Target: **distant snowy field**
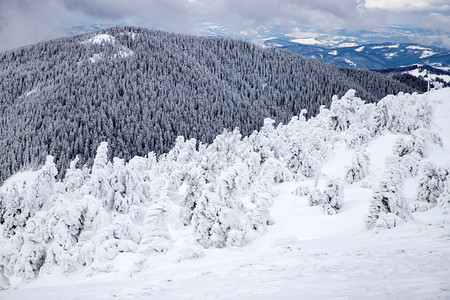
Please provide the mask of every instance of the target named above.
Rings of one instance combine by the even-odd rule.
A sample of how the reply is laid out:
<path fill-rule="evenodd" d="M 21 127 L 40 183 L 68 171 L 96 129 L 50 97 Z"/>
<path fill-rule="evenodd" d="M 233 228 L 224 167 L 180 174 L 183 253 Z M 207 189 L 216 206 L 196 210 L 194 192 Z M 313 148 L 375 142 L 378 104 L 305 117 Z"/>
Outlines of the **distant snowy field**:
<path fill-rule="evenodd" d="M 94 272 L 85 267 L 67 275 L 55 267 L 51 273 L 41 272 L 36 279 L 22 281 L 14 276 L 10 278 L 11 288 L 0 292 L 0 299 L 362 299 L 450 299 L 450 208 L 438 205 L 424 212 L 415 211 L 410 220 L 390 229 L 377 227 L 371 230 L 366 229 L 365 223 L 375 188 L 386 170 L 386 162 L 390 160 L 395 142 L 406 134 L 386 131 L 367 142 L 365 149 L 371 160 L 367 177 L 359 182 L 344 185 L 344 197 L 341 208 L 337 214 L 325 215 L 321 206 L 309 206 L 308 198 L 295 191 L 300 187 L 313 187 L 317 179 L 318 188 L 324 188 L 329 177 L 342 177 L 352 160 L 354 149 L 348 149 L 342 140 L 337 140 L 331 153 L 323 162 L 319 177 L 306 177 L 281 183 L 274 183 L 272 187 L 273 205 L 268 208 L 274 223 L 243 247 L 208 248 L 204 249 L 194 241 L 190 229 L 170 223 L 170 218 L 166 219 L 172 245 L 167 251 L 144 258 L 132 252 L 119 253 L 111 262 L 106 271 Z M 439 166 L 450 167 L 450 88 L 430 92 L 421 96 L 435 107 L 430 128 L 442 138 L 442 146 L 432 143 L 428 145 L 428 153 L 422 162 L 431 162 Z M 407 177 L 402 185 L 402 192 L 410 207 L 414 207 L 419 181 L 419 175 Z M 21 178 L 19 174 L 4 183 L 2 190 Z M 33 179 L 33 172 L 22 174 L 29 180 Z"/>

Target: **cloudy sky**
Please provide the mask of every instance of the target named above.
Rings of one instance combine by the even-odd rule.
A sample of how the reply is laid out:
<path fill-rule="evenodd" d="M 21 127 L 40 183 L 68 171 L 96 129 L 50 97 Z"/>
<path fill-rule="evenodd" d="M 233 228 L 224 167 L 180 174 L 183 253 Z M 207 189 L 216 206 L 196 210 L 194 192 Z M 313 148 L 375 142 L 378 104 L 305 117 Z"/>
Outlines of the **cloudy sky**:
<path fill-rule="evenodd" d="M 56 37 L 67 35 L 73 26 L 98 24 L 123 25 L 133 25 L 154 28 L 183 33 L 203 34 L 205 23 L 228 27 L 230 31 L 239 32 L 240 28 L 259 27 L 277 24 L 286 32 L 298 26 L 309 26 L 324 31 L 340 28 L 351 30 L 376 30 L 386 26 L 397 25 L 404 25 L 432 30 L 433 34 L 429 36 L 428 44 L 440 44 L 450 48 L 450 0 L 444 0 L 0 0 L 0 51 Z"/>

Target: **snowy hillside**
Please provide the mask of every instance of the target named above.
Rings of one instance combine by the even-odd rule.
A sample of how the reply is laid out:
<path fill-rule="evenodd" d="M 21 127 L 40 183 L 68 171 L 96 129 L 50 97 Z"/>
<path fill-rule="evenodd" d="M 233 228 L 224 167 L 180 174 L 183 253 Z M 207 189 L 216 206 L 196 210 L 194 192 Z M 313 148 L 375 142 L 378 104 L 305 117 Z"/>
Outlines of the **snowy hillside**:
<path fill-rule="evenodd" d="M 444 67 L 424 65 L 412 65 L 410 66 L 405 66 L 396 68 L 378 69 L 374 71 L 384 74 L 391 78 L 399 81 L 406 85 L 413 86 L 418 90 L 424 92 L 430 89 L 437 88 L 450 87 L 450 73 L 448 67 Z"/>
<path fill-rule="evenodd" d="M 416 77 L 422 78 L 427 81 L 433 86 L 438 86 L 440 87 L 445 86 L 449 86 L 450 84 L 450 72 L 446 71 L 438 72 L 439 74 L 434 73 L 436 72 L 428 71 L 423 68 L 417 67 L 417 68 L 407 71 L 405 71 L 405 73 L 410 74 Z"/>
<path fill-rule="evenodd" d="M 266 119 L 260 131 L 243 138 L 238 131 L 225 131 L 210 144 L 202 144 L 179 137 L 173 150 L 157 159 L 153 152 L 145 157 L 136 157 L 126 163 L 120 158 L 108 159 L 108 144 L 103 142 L 98 148 L 92 168 L 78 166 L 75 160 L 62 181 L 57 181 L 53 156 L 39 171 L 15 174 L 0 187 L 0 278 L 2 299 L 118 299 L 225 299 L 398 298 L 450 298 L 450 104 L 450 88 L 422 94 L 403 94 L 387 96 L 375 104 L 364 104 L 351 89 L 340 99 L 334 97 L 330 109 L 322 108 L 317 117 L 306 120 L 302 114 L 283 126 Z"/>

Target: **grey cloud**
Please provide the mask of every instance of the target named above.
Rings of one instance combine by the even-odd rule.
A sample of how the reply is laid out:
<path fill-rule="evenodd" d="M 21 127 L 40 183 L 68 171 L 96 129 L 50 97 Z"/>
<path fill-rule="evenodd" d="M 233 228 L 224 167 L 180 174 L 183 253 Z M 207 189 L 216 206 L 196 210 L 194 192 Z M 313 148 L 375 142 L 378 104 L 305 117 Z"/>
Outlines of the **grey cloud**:
<path fill-rule="evenodd" d="M 338 26 L 364 27 L 382 24 L 385 22 L 385 15 L 379 11 L 362 11 L 361 0 L 343 0 L 339 1 L 329 0 L 240 0 L 199 0 L 195 1 L 181 0 L 164 1 L 160 0 L 136 0 L 132 2 L 117 0 L 99 0 L 95 1 L 83 0 L 76 1 L 64 0 L 67 7 L 72 10 L 79 10 L 88 15 L 110 19 L 127 19 L 131 21 L 138 20 L 142 22 L 161 24 L 164 28 L 183 28 L 187 31 L 192 30 L 193 21 L 201 21 L 217 23 L 239 24 L 243 22 L 254 22 L 260 25 L 275 21 L 317 26 L 321 27 Z"/>
<path fill-rule="evenodd" d="M 66 10 L 60 1 L 52 0 L 43 0 L 39 1 L 27 0 L 0 0 L 0 51 L 17 47 L 24 45 L 59 36 L 63 33 L 59 31 L 61 19 L 66 15 Z"/>
<path fill-rule="evenodd" d="M 367 9 L 366 2 L 371 0 L 220 0 L 135 0 L 131 1 L 117 0 L 0 0 L 0 50 L 7 49 L 45 39 L 62 35 L 62 28 L 66 18 L 79 20 L 77 25 L 83 25 L 83 21 L 107 24 L 125 24 L 158 28 L 171 31 L 187 33 L 201 33 L 204 28 L 202 24 L 206 22 L 228 27 L 232 30 L 239 30 L 245 26 L 254 28 L 258 26 L 278 23 L 285 29 L 301 25 L 308 25 L 326 30 L 331 28 L 362 29 L 368 29 L 386 25 L 388 11 L 381 9 Z M 446 0 L 428 0 L 438 3 Z M 445 19 L 441 18 L 441 23 L 446 23 Z"/>

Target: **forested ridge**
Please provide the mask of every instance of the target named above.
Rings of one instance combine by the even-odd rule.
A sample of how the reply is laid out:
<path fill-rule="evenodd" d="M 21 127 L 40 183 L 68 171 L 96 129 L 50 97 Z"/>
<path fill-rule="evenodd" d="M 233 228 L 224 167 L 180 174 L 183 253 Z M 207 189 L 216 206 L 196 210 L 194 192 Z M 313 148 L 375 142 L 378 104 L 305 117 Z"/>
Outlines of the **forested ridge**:
<path fill-rule="evenodd" d="M 36 167 L 44 162 L 47 155 L 51 154 L 58 158 L 57 169 L 65 169 L 73 158 L 79 153 L 81 163 L 90 163 L 100 142 L 108 141 L 110 155 L 129 159 L 135 155 L 144 155 L 151 151 L 162 153 L 170 149 L 179 135 L 208 143 L 225 128 L 239 127 L 243 134 L 247 135 L 262 125 L 262 121 L 266 116 L 284 124 L 294 115 L 299 115 L 301 109 L 307 109 L 309 116 L 317 115 L 320 105 L 329 106 L 333 94 L 341 96 L 350 88 L 355 88 L 358 96 L 370 102 L 374 102 L 386 95 L 401 92 L 414 92 L 412 88 L 374 72 L 339 68 L 281 50 L 265 48 L 246 42 L 228 39 L 183 35 L 132 27 L 116 27 L 92 33 L 54 40 L 0 53 L 0 182 L 22 168 Z"/>

